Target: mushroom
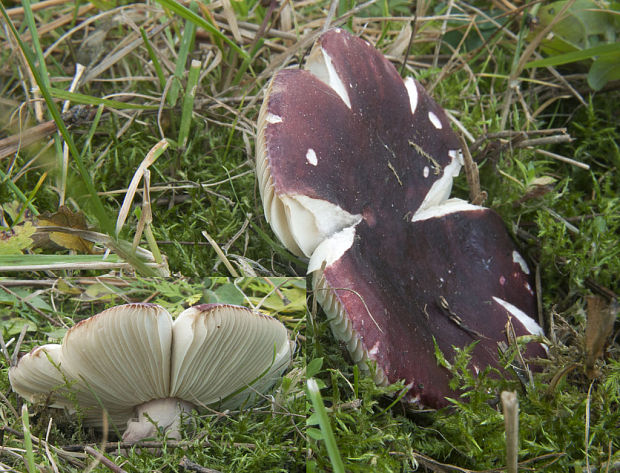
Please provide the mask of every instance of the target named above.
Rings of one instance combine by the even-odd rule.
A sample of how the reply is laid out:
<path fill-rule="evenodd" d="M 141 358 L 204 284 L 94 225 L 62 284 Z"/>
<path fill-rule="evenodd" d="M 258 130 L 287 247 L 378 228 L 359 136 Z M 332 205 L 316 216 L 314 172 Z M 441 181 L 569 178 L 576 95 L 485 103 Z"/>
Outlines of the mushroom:
<path fill-rule="evenodd" d="M 175 320 L 163 307 L 154 304 L 134 303 L 111 308 L 80 322 L 68 330 L 61 344 L 48 344 L 34 349 L 9 370 L 9 378 L 14 391 L 31 402 L 50 400 L 51 407 L 66 408 L 73 412 L 78 405 L 86 425 L 102 428 L 104 411 L 118 428 L 126 427 L 122 440 L 132 443 L 155 434 L 158 426 L 171 438 L 179 438 L 182 415 L 206 405 L 217 405 L 223 408 L 235 408 L 252 401 L 258 393 L 264 392 L 273 385 L 290 362 L 291 353 L 286 328 L 276 319 L 239 306 L 220 304 L 205 304 L 192 307 L 182 312 Z"/>
<path fill-rule="evenodd" d="M 375 381 L 382 384 L 404 380 L 409 389 L 406 400 L 430 407 L 442 407 L 455 392 L 448 386 L 452 374 L 437 363 L 435 345 L 447 356 L 456 348 L 476 343 L 471 362 L 474 370 L 498 365 L 498 342 L 506 338 L 505 328 L 509 319 L 517 336 L 543 333 L 533 318 L 537 306 L 531 272 L 496 212 L 450 197 L 452 182 L 462 166 L 460 142 L 443 110 L 413 78 L 402 79 L 392 64 L 368 43 L 338 28 L 323 33 L 313 48 L 303 69 L 280 70 L 270 82 L 258 119 L 257 174 L 266 217 L 278 239 L 296 255 L 308 257 L 316 297 L 330 320 L 333 334 L 346 345 L 354 361 L 367 368 L 373 364 Z M 545 356 L 542 344 L 532 343 L 527 346 L 527 356 Z"/>

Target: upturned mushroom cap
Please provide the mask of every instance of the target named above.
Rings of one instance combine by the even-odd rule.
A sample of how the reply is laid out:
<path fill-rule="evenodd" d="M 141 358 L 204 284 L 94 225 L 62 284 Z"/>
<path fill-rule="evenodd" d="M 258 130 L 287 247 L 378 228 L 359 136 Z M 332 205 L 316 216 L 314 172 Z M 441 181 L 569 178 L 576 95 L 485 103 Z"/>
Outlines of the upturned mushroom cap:
<path fill-rule="evenodd" d="M 171 396 L 187 400 L 198 405 L 222 402 L 222 408 L 236 408 L 257 394 L 264 392 L 280 378 L 280 374 L 290 363 L 291 354 L 286 327 L 276 319 L 240 306 L 218 304 L 197 305 L 184 311 L 175 321 L 173 329 L 175 343 L 172 352 L 172 367 Z"/>
<path fill-rule="evenodd" d="M 178 438 L 181 414 L 208 404 L 216 404 L 225 399 L 227 407 L 237 407 L 255 392 L 263 392 L 273 385 L 290 361 L 290 346 L 285 327 L 274 318 L 257 314 L 244 307 L 218 304 L 197 306 L 186 310 L 173 322 L 171 315 L 162 307 L 152 304 L 129 304 L 112 308 L 79 323 L 67 332 L 61 345 L 50 344 L 34 349 L 9 370 L 9 378 L 14 390 L 30 401 L 43 400 L 51 393 L 52 407 L 75 409 L 76 399 L 86 424 L 102 427 L 104 409 L 119 428 L 128 425 L 123 440 L 133 442 L 156 433 L 156 424 L 174 438 Z M 249 385 L 254 389 L 247 393 Z"/>
<path fill-rule="evenodd" d="M 410 388 L 407 398 L 435 408 L 446 404 L 446 395 L 455 395 L 448 387 L 450 373 L 436 363 L 434 341 L 449 358 L 453 346 L 461 347 L 478 341 L 471 360 L 475 369 L 497 364 L 497 342 L 505 339 L 505 326 L 510 317 L 517 335 L 543 333 L 533 318 L 536 306 L 531 274 L 499 216 L 491 210 L 449 198 L 453 179 L 461 168 L 460 142 L 443 111 L 417 82 L 409 77 L 404 82 L 390 62 L 366 42 L 336 28 L 320 36 L 303 70 L 284 70 L 274 75 L 259 115 L 257 149 L 257 173 L 267 220 L 284 245 L 295 254 L 308 256 L 316 297 L 330 318 L 335 335 L 346 343 L 356 363 L 376 362 L 376 381 L 383 383 L 404 379 Z M 530 344 L 527 355 L 545 355 L 540 344 Z"/>

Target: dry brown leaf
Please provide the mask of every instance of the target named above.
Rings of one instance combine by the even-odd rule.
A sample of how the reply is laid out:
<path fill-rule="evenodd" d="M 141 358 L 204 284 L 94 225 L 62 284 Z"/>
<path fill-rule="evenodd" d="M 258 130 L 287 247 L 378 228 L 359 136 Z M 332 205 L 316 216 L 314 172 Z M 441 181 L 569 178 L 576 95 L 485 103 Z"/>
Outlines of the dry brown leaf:
<path fill-rule="evenodd" d="M 591 379 L 601 375 L 595 366 L 596 361 L 603 356 L 606 347 L 613 330 L 614 324 L 618 311 L 618 305 L 616 301 L 612 301 L 609 305 L 601 296 L 589 296 L 587 299 L 587 317 L 585 337 L 585 367 L 587 376 Z"/>
<path fill-rule="evenodd" d="M 77 251 L 79 253 L 92 254 L 93 243 L 78 236 L 67 233 L 55 232 L 39 232 L 35 233 L 35 245 L 38 247 L 50 247 L 54 244 L 66 249 Z M 56 213 L 45 212 L 38 218 L 37 226 L 48 226 L 63 227 L 83 230 L 87 230 L 88 227 L 85 215 L 80 211 L 74 212 L 69 208 L 65 206 L 61 206 Z"/>

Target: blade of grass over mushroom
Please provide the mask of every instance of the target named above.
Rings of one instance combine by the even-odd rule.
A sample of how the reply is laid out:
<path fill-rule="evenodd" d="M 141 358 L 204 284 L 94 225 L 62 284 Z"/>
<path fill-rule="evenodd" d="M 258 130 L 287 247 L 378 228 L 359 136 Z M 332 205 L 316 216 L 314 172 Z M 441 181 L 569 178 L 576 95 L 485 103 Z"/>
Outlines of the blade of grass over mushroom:
<path fill-rule="evenodd" d="M 174 72 L 174 78 L 167 96 L 169 106 L 173 106 L 176 104 L 184 74 L 186 70 L 187 59 L 195 41 L 196 28 L 196 24 L 188 20 L 185 25 L 181 39 Z M 197 16 L 198 7 L 196 2 L 192 0 L 190 3 L 190 11 Z M 189 88 L 189 85 L 186 90 L 186 95 Z M 183 106 L 185 107 L 185 102 Z"/>
<path fill-rule="evenodd" d="M 273 239 L 264 231 L 260 227 L 254 223 L 250 221 L 250 226 L 264 241 L 268 243 L 271 249 L 272 250 L 285 260 L 293 263 L 299 265 L 303 265 L 305 264 L 303 260 L 289 252 L 278 242 Z"/>
<path fill-rule="evenodd" d="M 182 108 L 181 122 L 179 131 L 178 144 L 181 148 L 186 148 L 190 126 L 193 114 L 194 102 L 199 75 L 201 68 L 201 62 L 196 60 L 192 60 L 188 77 Z"/>
<path fill-rule="evenodd" d="M 126 109 L 135 110 L 158 110 L 159 106 L 155 105 L 138 104 L 97 97 L 92 96 L 75 92 L 70 92 L 62 89 L 50 88 L 50 92 L 53 97 L 65 100 L 69 100 L 75 104 L 90 105 L 95 106 L 102 105 L 114 109 L 122 110 Z"/>
<path fill-rule="evenodd" d="M 111 220 L 106 211 L 96 191 L 90 174 L 86 168 L 71 135 L 68 130 L 53 99 L 49 89 L 45 84 L 44 80 L 35 65 L 35 62 L 31 52 L 28 47 L 22 40 L 13 23 L 9 17 L 3 4 L 0 3 L 0 10 L 15 40 L 18 44 L 39 87 L 51 114 L 63 138 L 67 144 L 89 193 L 95 214 L 99 223 L 104 231 L 111 234 L 113 228 Z"/>
<path fill-rule="evenodd" d="M 248 58 L 248 54 L 234 42 L 231 40 L 212 24 L 189 9 L 173 0 L 156 0 L 159 4 L 175 13 L 185 19 L 202 28 L 216 37 L 218 40 L 223 41 L 244 58 Z"/>
<path fill-rule="evenodd" d="M 26 461 L 26 465 L 30 473 L 34 473 L 37 471 L 34 458 L 33 446 L 32 441 L 30 428 L 29 415 L 28 409 L 26 404 L 22 404 L 22 422 L 24 438 L 24 442 Z"/>
<path fill-rule="evenodd" d="M 344 473 L 345 471 L 343 462 L 334 435 L 331 425 L 317 382 L 314 378 L 307 379 L 307 392 L 315 411 L 316 421 L 319 424 L 332 466 L 335 473 Z"/>

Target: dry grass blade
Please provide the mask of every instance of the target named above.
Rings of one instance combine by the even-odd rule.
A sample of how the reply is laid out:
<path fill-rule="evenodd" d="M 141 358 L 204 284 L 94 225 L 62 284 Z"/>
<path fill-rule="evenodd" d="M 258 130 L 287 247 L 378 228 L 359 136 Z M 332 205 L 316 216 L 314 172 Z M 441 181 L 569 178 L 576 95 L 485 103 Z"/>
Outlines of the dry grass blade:
<path fill-rule="evenodd" d="M 212 238 L 206 230 L 202 230 L 202 234 L 207 240 L 214 250 L 231 275 L 236 278 L 240 276 L 232 265 L 227 257 L 215 240 Z"/>
<path fill-rule="evenodd" d="M 234 38 L 237 43 L 241 44 L 243 43 L 239 28 L 237 21 L 235 12 L 231 4 L 230 0 L 222 0 L 222 6 L 224 11 L 224 15 L 232 33 Z"/>
<path fill-rule="evenodd" d="M 125 222 L 134 199 L 136 191 L 145 172 L 155 161 L 169 146 L 169 142 L 164 138 L 154 145 L 141 163 L 136 171 L 128 188 L 122 205 L 117 218 L 115 233 L 118 236 Z"/>

